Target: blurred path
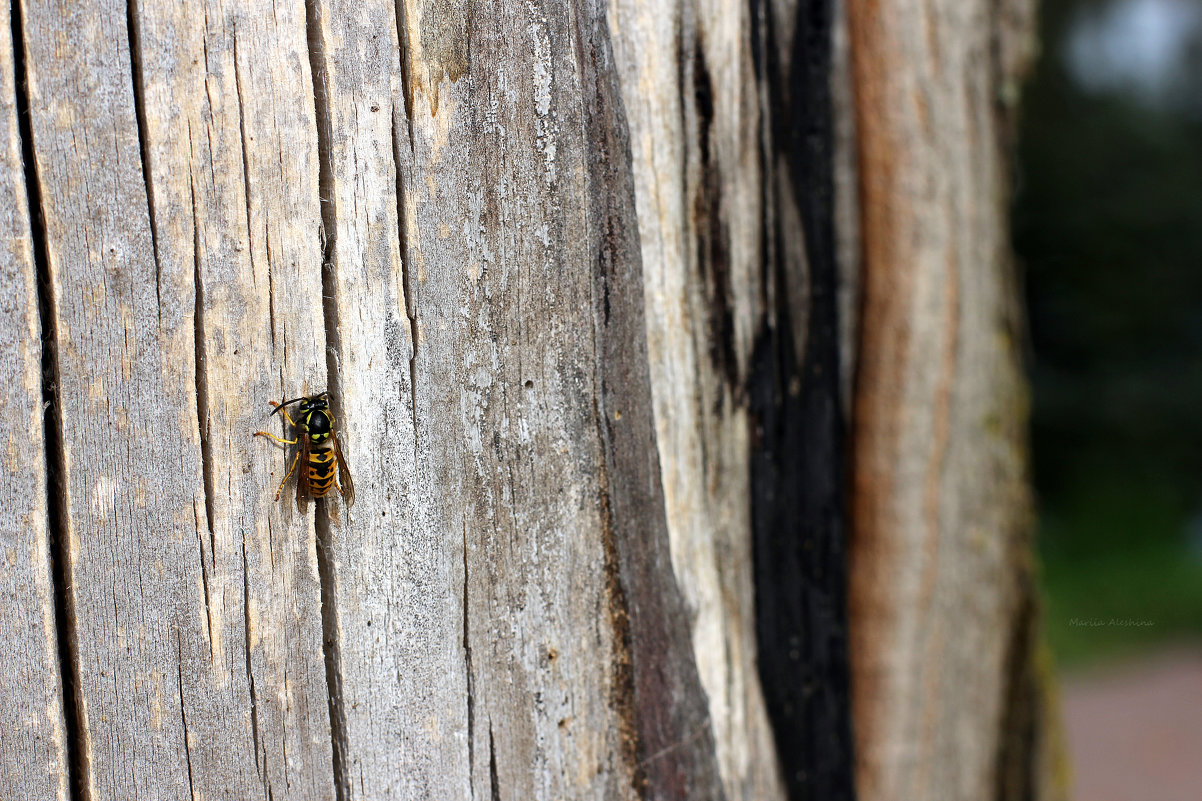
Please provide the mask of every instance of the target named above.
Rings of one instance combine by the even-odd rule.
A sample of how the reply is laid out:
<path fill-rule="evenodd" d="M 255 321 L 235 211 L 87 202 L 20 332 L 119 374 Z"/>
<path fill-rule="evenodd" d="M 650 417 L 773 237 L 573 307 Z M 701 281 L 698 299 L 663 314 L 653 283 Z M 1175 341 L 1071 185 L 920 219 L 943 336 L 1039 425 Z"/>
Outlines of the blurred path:
<path fill-rule="evenodd" d="M 1106 669 L 1065 677 L 1062 684 L 1067 737 L 1075 775 L 1075 801 L 1199 801 L 1202 797 L 1202 649 L 1175 650 Z"/>

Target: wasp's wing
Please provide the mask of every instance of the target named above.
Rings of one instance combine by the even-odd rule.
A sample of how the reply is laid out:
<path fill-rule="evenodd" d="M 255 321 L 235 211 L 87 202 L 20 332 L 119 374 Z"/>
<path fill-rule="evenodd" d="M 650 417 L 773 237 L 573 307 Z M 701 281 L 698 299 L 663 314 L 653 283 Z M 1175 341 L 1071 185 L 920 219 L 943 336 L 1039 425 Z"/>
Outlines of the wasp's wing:
<path fill-rule="evenodd" d="M 346 504 L 348 508 L 352 506 L 354 501 L 354 487 L 349 468 L 344 457 L 339 441 L 336 436 L 332 437 L 335 455 L 338 465 L 339 487 Z"/>
<path fill-rule="evenodd" d="M 298 432 L 300 464 L 298 466 L 296 501 L 298 509 L 303 515 L 307 510 L 307 501 L 312 495 L 309 482 L 310 472 L 309 468 L 310 456 L 310 440 L 308 434 L 302 431 Z"/>

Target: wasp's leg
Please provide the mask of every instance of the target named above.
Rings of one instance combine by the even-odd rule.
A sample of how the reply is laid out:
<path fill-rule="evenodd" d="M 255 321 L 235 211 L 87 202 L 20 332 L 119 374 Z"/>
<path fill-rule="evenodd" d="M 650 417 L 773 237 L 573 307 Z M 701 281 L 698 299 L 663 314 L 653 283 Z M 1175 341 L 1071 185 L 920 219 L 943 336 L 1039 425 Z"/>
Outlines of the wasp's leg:
<path fill-rule="evenodd" d="M 275 501 L 279 501 L 280 497 L 285 486 L 295 469 L 298 463 L 300 454 L 298 452 L 294 458 L 291 466 L 288 472 L 285 476 L 280 485 L 275 496 Z"/>
<path fill-rule="evenodd" d="M 286 408 L 282 408 L 280 404 L 274 401 L 267 401 L 272 406 L 278 408 L 286 419 L 288 423 L 294 427 L 297 427 L 297 425 L 288 414 L 288 410 Z"/>
<path fill-rule="evenodd" d="M 293 445 L 297 443 L 297 440 L 286 440 L 276 436 L 268 432 L 260 431 L 254 433 L 254 436 L 263 436 L 271 439 L 278 443 L 285 445 Z"/>

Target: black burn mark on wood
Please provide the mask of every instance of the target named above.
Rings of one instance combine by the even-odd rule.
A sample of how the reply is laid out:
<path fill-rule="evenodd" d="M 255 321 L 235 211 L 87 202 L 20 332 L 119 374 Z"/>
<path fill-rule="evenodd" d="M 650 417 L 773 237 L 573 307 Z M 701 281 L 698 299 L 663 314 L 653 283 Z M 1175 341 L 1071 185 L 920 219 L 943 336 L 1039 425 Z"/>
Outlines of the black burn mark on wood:
<path fill-rule="evenodd" d="M 804 228 L 808 269 L 784 263 L 779 231 L 766 231 L 766 269 L 778 288 L 772 322 L 762 329 L 755 347 L 749 393 L 756 427 L 752 453 L 752 513 L 759 671 L 789 799 L 854 799 L 846 607 L 845 423 L 841 415 L 833 205 L 833 132 L 830 81 L 831 0 L 802 0 L 799 5 L 788 74 L 781 74 L 770 4 L 751 0 L 757 76 L 769 86 L 770 147 L 763 160 L 768 177 L 782 154 L 796 195 L 780 202 L 796 202 Z M 786 282 L 807 279 L 810 302 L 805 353 L 796 354 L 791 329 L 797 309 L 788 308 Z M 776 186 L 767 184 L 766 201 L 777 202 Z"/>
<path fill-rule="evenodd" d="M 698 185 L 691 188 L 697 259 L 708 312 L 708 353 L 716 371 L 723 376 L 729 386 L 738 389 L 740 379 L 735 349 L 730 280 L 730 240 L 725 211 L 722 206 L 721 175 L 713 157 L 712 130 L 715 113 L 712 80 L 701 46 L 698 41 L 685 70 L 686 80 L 691 76 L 693 109 L 695 117 L 699 164 Z M 717 402 L 721 402 L 725 395 L 719 394 Z"/>
<path fill-rule="evenodd" d="M 696 670 L 685 611 L 671 563 L 655 436 L 646 340 L 641 264 L 627 124 L 614 69 L 603 5 L 568 10 L 576 29 L 589 172 L 587 177 L 593 272 L 593 306 L 597 403 L 595 416 L 602 457 L 599 476 L 610 623 L 615 640 L 613 703 L 619 718 L 622 756 L 639 799 L 717 801 L 723 797 L 705 699 Z"/>
<path fill-rule="evenodd" d="M 24 23 L 22 2 L 14 2 L 10 17 L 15 78 L 15 101 L 31 232 L 32 251 L 36 269 L 41 338 L 41 371 L 49 549 L 53 585 L 57 651 L 60 667 L 68 786 L 73 801 L 90 801 L 90 752 L 86 717 L 83 706 L 78 648 L 78 635 L 72 577 L 66 486 L 67 476 L 62 426 L 58 345 L 57 302 L 50 270 L 41 185 L 37 170 L 27 79 L 27 57 L 23 35 Z"/>

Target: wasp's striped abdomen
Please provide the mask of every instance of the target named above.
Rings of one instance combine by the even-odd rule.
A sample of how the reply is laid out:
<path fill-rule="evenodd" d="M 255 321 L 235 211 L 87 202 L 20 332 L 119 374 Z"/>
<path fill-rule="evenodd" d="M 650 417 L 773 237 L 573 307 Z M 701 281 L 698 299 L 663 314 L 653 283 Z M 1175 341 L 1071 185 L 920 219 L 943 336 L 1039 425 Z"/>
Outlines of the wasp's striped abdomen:
<path fill-rule="evenodd" d="M 334 484 L 335 456 L 333 449 L 323 449 L 321 450 L 312 450 L 309 455 L 308 470 L 309 488 L 313 497 L 318 498 L 325 496 Z"/>

